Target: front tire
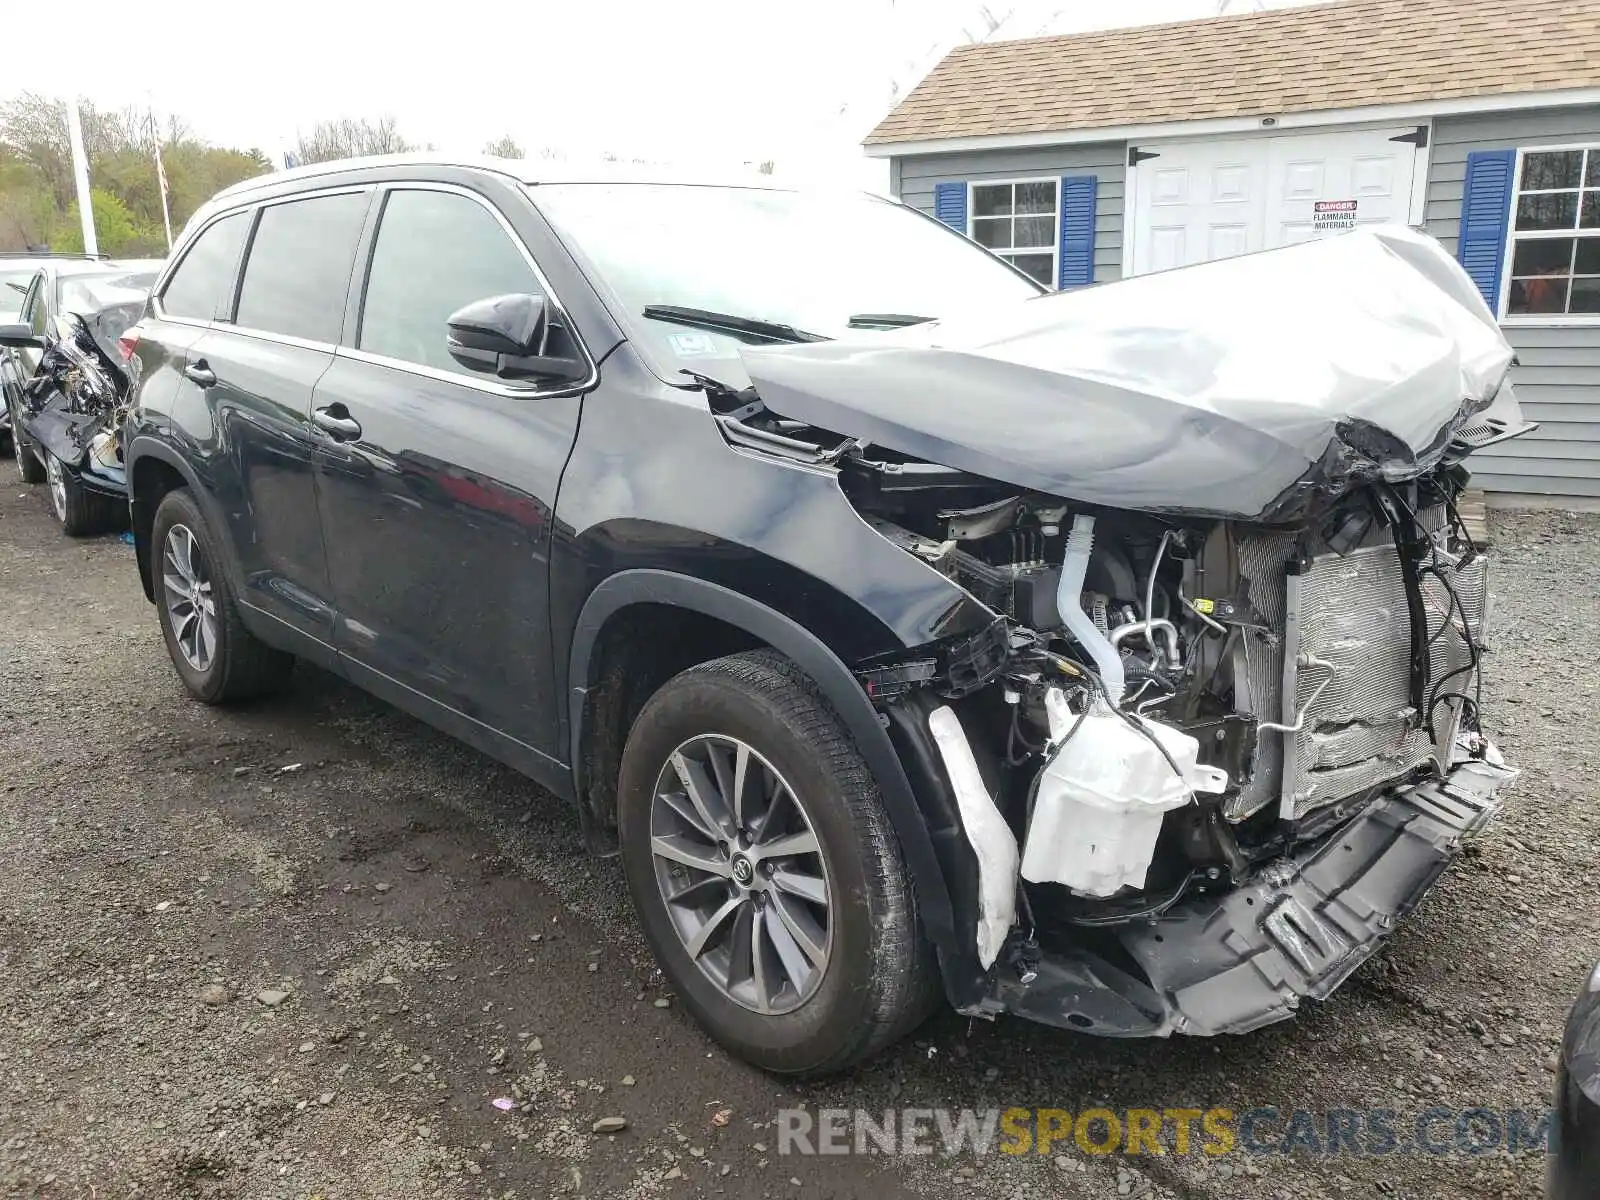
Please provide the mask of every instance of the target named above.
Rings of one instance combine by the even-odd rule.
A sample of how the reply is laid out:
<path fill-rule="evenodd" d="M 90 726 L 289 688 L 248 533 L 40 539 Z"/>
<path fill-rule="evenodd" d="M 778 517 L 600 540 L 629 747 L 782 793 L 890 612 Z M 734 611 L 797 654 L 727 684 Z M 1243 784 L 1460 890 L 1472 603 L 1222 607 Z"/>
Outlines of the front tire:
<path fill-rule="evenodd" d="M 279 688 L 292 668 L 294 658 L 263 643 L 245 628 L 226 576 L 216 538 L 188 489 L 176 489 L 163 497 L 153 520 L 150 560 L 151 582 L 163 634 L 172 662 L 189 693 L 206 704 L 219 704 L 260 695 Z"/>
<path fill-rule="evenodd" d="M 83 487 L 73 474 L 55 455 L 42 451 L 45 456 L 45 471 L 52 508 L 66 535 L 73 537 L 91 536 L 114 528 L 118 522 L 118 506 L 114 499 L 91 491 Z"/>
<path fill-rule="evenodd" d="M 763 1069 L 783 1074 L 818 1075 L 843 1070 L 884 1048 L 926 1015 L 934 994 L 932 954 L 920 927 L 908 873 L 874 779 L 849 735 L 813 683 L 789 661 L 772 651 L 759 651 L 722 658 L 680 673 L 651 697 L 628 734 L 617 794 L 622 858 L 633 902 L 659 963 L 689 1012 L 730 1052 Z"/>

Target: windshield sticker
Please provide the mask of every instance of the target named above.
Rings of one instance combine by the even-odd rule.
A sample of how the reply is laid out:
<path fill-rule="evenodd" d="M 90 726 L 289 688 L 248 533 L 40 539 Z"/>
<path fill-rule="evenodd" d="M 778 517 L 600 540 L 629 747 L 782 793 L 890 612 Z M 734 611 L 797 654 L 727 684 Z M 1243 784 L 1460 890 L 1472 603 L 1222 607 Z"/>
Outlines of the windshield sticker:
<path fill-rule="evenodd" d="M 674 333 L 668 335 L 668 339 L 675 353 L 680 356 L 688 357 L 720 354 L 715 341 L 709 333 Z"/>

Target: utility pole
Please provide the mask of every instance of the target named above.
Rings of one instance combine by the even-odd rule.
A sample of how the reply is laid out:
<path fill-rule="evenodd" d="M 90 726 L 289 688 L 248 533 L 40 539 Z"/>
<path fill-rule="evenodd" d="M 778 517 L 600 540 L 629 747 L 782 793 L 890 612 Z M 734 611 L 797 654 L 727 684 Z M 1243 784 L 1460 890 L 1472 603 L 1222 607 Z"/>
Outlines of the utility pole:
<path fill-rule="evenodd" d="M 87 166 L 79 109 L 79 98 L 75 96 L 67 102 L 67 110 L 69 129 L 69 142 L 81 219 L 84 249 L 87 254 L 93 255 L 98 253 Z"/>
<path fill-rule="evenodd" d="M 154 155 L 154 160 L 161 203 L 167 248 L 170 253 L 172 245 L 172 235 L 168 197 L 168 189 L 161 152 L 161 135 L 155 119 L 153 102 L 148 105 L 149 123 Z"/>

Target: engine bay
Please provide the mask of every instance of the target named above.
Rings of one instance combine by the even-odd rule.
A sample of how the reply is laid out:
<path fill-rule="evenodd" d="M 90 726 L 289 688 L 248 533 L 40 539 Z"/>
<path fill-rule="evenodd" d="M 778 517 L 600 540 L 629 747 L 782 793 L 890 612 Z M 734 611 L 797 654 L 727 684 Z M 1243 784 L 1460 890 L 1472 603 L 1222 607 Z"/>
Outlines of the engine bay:
<path fill-rule="evenodd" d="M 1475 719 L 1487 608 L 1487 557 L 1473 541 L 1455 506 L 1466 473 L 1450 465 L 1403 484 L 1377 484 L 1350 492 L 1299 527 L 1106 510 L 1023 492 L 957 472 L 777 422 L 765 431 L 836 464 L 842 489 L 865 521 L 890 543 L 958 584 L 997 615 L 987 645 L 952 645 L 946 654 L 862 665 L 859 675 L 875 702 L 888 710 L 931 692 L 958 717 L 981 785 L 1016 844 L 989 868 L 1017 880 L 1014 913 L 994 885 L 990 919 L 1015 926 L 1003 952 L 1026 963 L 1041 941 L 1147 921 L 1189 898 L 1228 892 L 1296 849 L 1323 840 L 1388 789 L 1443 775 L 1456 760 L 1487 752 Z M 1087 837 L 1099 847 L 1100 863 L 1065 866 Z M 1072 801 L 1052 807 L 1063 773 Z M 946 755 L 946 773 L 955 781 L 967 768 Z M 1104 777 L 1108 760 L 1124 773 L 1109 785 Z M 982 958 L 1003 953 L 992 936 Z"/>

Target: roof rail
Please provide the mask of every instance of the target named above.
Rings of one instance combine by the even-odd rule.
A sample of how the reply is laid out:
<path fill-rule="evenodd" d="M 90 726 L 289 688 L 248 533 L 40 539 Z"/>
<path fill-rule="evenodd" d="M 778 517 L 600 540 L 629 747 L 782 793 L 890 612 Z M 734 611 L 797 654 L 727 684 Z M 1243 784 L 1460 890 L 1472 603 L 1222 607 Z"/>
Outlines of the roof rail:
<path fill-rule="evenodd" d="M 0 257 L 25 257 L 70 259 L 92 261 L 110 260 L 111 255 L 104 253 L 70 252 L 53 251 L 48 248 L 32 246 L 20 251 L 0 251 Z"/>

